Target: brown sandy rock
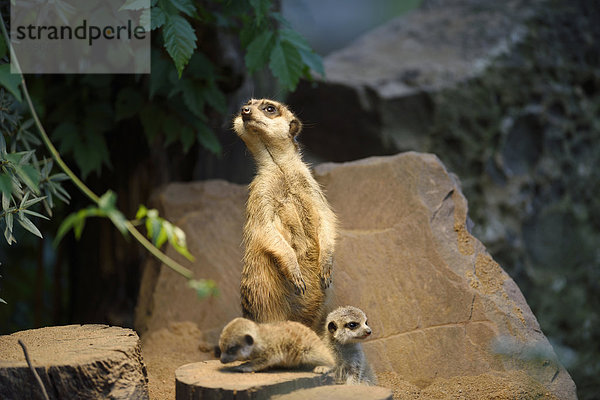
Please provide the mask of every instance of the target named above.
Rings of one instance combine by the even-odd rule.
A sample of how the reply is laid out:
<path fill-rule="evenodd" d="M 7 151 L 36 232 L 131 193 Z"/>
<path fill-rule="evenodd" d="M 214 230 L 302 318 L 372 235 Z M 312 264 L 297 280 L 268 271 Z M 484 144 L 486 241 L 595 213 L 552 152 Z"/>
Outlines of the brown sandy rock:
<path fill-rule="evenodd" d="M 171 248 L 167 249 L 167 254 L 193 270 L 196 277 L 216 280 L 221 295 L 199 301 L 195 293 L 186 286 L 186 281 L 179 275 L 168 268 L 159 268 L 153 260 L 148 261 L 143 274 L 135 319 L 135 329 L 142 333 L 168 327 L 171 322 L 192 321 L 204 331 L 212 330 L 218 334 L 226 322 L 241 314 L 239 289 L 241 273 L 242 243 L 242 232 L 247 194 L 247 187 L 222 181 L 209 181 L 184 184 L 177 183 L 169 185 L 155 196 L 155 206 L 159 209 L 160 215 L 173 222 L 186 232 L 188 249 L 197 258 L 193 264 L 177 253 Z"/>
<path fill-rule="evenodd" d="M 428 137 L 424 133 L 431 127 L 432 115 L 436 109 L 436 94 L 446 88 L 454 88 L 466 80 L 481 76 L 500 54 L 507 53 L 512 54 L 528 31 L 526 22 L 535 12 L 534 2 L 523 0 L 496 1 L 492 0 L 425 0 L 418 9 L 395 18 L 363 35 L 346 47 L 330 54 L 324 58 L 325 77 L 313 82 L 302 82 L 288 100 L 292 109 L 301 111 L 302 120 L 309 123 L 302 135 L 302 142 L 321 159 L 339 162 L 358 159 L 371 155 L 395 154 L 400 151 L 426 149 Z"/>
<path fill-rule="evenodd" d="M 18 340 L 25 344 L 32 364 L 40 377 L 50 399 L 149 399 L 146 370 L 142 360 L 139 338 L 133 330 L 103 325 L 67 325 L 22 331 L 0 337 L 0 398 L 7 400 L 34 399 L 43 399 L 42 392 L 27 364 Z"/>
<path fill-rule="evenodd" d="M 344 164 L 326 164 L 316 167 L 315 176 L 325 187 L 327 196 L 341 223 L 339 240 L 336 249 L 334 276 L 335 304 L 359 306 L 367 313 L 374 335 L 363 346 L 376 374 L 392 373 L 401 390 L 453 385 L 449 380 L 483 376 L 500 383 L 498 376 L 516 371 L 539 385 L 506 386 L 507 396 L 518 395 L 523 386 L 543 397 L 547 392 L 561 399 L 576 399 L 574 383 L 559 362 L 516 284 L 489 255 L 482 244 L 469 233 L 466 201 L 456 180 L 432 154 L 405 153 L 396 156 L 371 158 Z M 166 327 L 170 322 L 191 320 L 214 335 L 224 324 L 239 314 L 239 280 L 242 252 L 240 247 L 246 189 L 241 186 L 215 181 L 185 185 L 170 185 L 160 193 L 161 213 L 171 220 L 171 212 L 182 217 L 174 221 L 187 232 L 190 250 L 198 257 L 192 267 L 198 277 L 209 277 L 217 280 L 221 291 L 220 298 L 198 301 L 191 290 L 186 289 L 184 280 L 164 268 L 156 275 L 146 274 L 142 289 L 151 295 L 140 298 L 138 324 L 153 331 Z M 185 214 L 178 212 L 181 207 L 191 211 Z"/>

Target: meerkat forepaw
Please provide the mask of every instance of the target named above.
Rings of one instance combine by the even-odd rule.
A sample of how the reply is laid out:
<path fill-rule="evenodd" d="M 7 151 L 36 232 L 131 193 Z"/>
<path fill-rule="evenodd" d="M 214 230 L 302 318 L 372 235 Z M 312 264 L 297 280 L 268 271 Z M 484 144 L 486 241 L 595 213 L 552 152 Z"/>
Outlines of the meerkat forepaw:
<path fill-rule="evenodd" d="M 331 286 L 332 282 L 332 281 L 331 277 L 321 277 L 320 284 L 321 282 L 321 287 L 322 289 L 326 289 Z"/>
<path fill-rule="evenodd" d="M 317 366 L 313 369 L 313 373 L 320 374 L 324 374 L 329 373 L 332 369 L 332 367 L 326 366 Z"/>
<path fill-rule="evenodd" d="M 250 372 L 254 372 L 254 370 L 253 365 L 249 362 L 248 362 L 232 367 L 232 370 L 238 372 L 242 372 L 246 373 Z"/>
<path fill-rule="evenodd" d="M 296 293 L 299 294 L 305 294 L 306 290 L 306 285 L 304 280 L 300 275 L 293 280 L 293 283 L 296 289 Z"/>

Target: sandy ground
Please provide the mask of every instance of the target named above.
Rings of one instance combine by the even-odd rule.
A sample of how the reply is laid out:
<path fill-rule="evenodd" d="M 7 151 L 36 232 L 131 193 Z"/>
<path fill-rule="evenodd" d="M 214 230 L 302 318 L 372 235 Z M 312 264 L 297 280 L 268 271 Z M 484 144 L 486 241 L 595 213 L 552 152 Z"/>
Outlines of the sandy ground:
<path fill-rule="evenodd" d="M 142 338 L 142 355 L 147 368 L 149 383 L 150 400 L 175 400 L 175 370 L 182 365 L 214 358 L 212 350 L 206 343 L 203 333 L 197 328 L 196 324 L 189 322 L 171 323 L 168 329 L 164 329 L 148 334 Z"/>

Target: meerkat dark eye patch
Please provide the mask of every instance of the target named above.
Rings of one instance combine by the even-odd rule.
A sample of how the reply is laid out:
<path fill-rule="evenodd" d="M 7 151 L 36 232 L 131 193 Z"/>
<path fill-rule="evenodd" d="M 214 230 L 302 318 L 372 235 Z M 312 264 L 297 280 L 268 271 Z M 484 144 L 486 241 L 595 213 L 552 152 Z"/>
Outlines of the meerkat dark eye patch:
<path fill-rule="evenodd" d="M 272 118 L 276 117 L 280 115 L 279 109 L 274 105 L 269 103 L 262 105 L 260 108 L 265 114 L 266 115 Z"/>
<path fill-rule="evenodd" d="M 215 358 L 220 358 L 221 354 L 221 348 L 220 350 L 219 346 L 215 346 L 213 350 L 214 350 L 214 354 Z"/>
<path fill-rule="evenodd" d="M 230 355 L 232 355 L 236 354 L 239 350 L 240 346 L 239 345 L 235 345 L 226 349 L 226 353 Z"/>
<path fill-rule="evenodd" d="M 350 322 L 346 324 L 345 323 L 345 328 L 346 327 L 352 330 L 356 329 L 359 325 L 357 322 Z"/>

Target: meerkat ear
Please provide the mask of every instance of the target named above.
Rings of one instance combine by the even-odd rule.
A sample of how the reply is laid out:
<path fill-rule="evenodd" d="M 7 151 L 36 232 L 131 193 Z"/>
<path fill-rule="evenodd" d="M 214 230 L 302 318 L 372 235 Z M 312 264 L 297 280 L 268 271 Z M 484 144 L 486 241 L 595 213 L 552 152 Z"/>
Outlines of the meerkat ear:
<path fill-rule="evenodd" d="M 294 138 L 300 133 L 302 129 L 302 125 L 300 121 L 297 119 L 293 119 L 290 123 L 289 128 L 289 132 L 291 137 Z"/>
<path fill-rule="evenodd" d="M 248 346 L 249 345 L 253 345 L 254 341 L 253 337 L 250 335 L 245 335 L 245 337 L 244 338 Z"/>
<path fill-rule="evenodd" d="M 336 331 L 337 329 L 337 325 L 336 327 L 335 321 L 334 323 L 333 321 L 328 324 L 328 331 L 332 333 Z"/>

